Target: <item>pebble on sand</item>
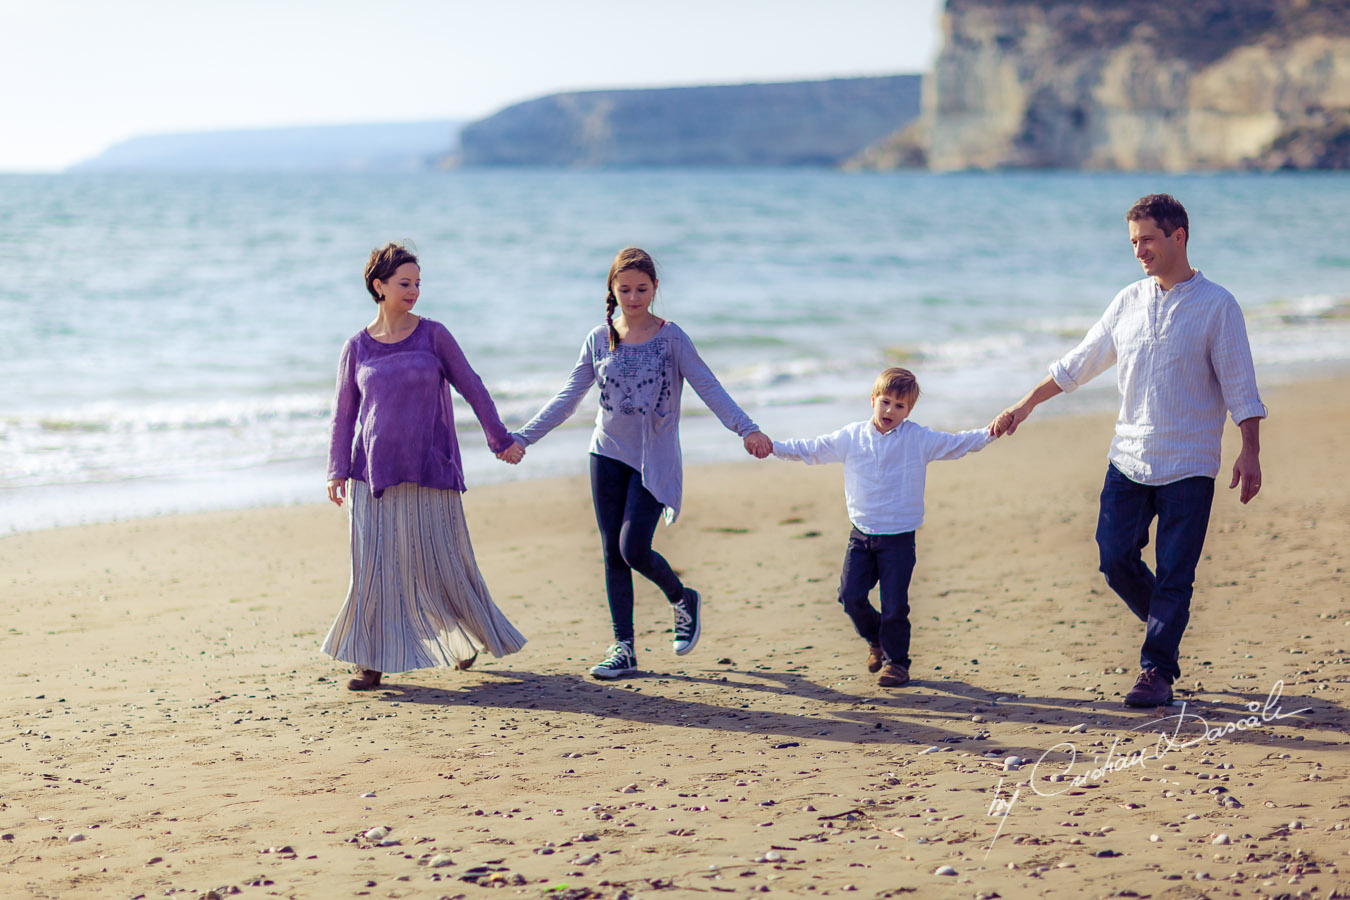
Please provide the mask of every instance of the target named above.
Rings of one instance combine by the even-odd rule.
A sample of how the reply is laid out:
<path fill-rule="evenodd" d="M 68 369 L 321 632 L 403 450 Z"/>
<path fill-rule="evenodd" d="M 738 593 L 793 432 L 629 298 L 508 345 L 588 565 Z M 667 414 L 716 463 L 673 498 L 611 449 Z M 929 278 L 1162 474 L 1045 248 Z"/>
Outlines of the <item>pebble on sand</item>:
<path fill-rule="evenodd" d="M 378 826 L 365 831 L 363 837 L 368 840 L 374 842 L 382 841 L 389 835 L 390 830 L 383 826 Z"/>
<path fill-rule="evenodd" d="M 1008 756 L 1003 762 L 1003 771 L 1015 771 L 1019 769 L 1023 762 L 1021 758 L 1017 756 Z"/>
<path fill-rule="evenodd" d="M 934 873 L 935 875 L 944 876 L 953 876 L 957 875 L 956 869 L 949 865 L 945 865 L 936 869 Z"/>
<path fill-rule="evenodd" d="M 1068 729 L 1068 732 L 1076 734 L 1085 732 L 1087 727 L 1085 723 L 1079 723 Z"/>
<path fill-rule="evenodd" d="M 82 841 L 86 839 L 84 834 L 80 833 L 74 833 L 67 838 L 67 842 L 78 842 Z"/>
<path fill-rule="evenodd" d="M 1226 834 L 1219 834 L 1213 839 L 1212 843 L 1216 845 L 1226 845 L 1230 843 L 1230 837 Z"/>

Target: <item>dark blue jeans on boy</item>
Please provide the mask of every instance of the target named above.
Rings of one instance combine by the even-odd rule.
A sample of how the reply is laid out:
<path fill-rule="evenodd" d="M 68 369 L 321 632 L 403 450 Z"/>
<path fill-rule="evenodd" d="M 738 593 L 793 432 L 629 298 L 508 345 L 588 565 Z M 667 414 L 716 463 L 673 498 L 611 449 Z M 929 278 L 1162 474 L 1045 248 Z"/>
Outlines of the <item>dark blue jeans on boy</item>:
<path fill-rule="evenodd" d="M 885 535 L 868 535 L 854 527 L 850 533 L 844 561 L 838 599 L 851 619 L 858 634 L 871 645 L 879 645 L 887 659 L 907 669 L 911 663 L 909 655 L 910 635 L 908 590 L 916 560 L 914 532 Z M 869 592 L 879 585 L 881 611 L 877 611 L 869 601 Z"/>
<path fill-rule="evenodd" d="M 1152 486 L 1136 483 L 1111 465 L 1108 469 L 1102 491 L 1096 538 L 1100 553 L 1100 567 L 1109 585 L 1147 627 L 1140 659 L 1141 669 L 1155 668 L 1171 682 L 1179 676 L 1179 645 L 1188 622 L 1195 573 L 1203 548 L 1214 491 L 1214 478 L 1199 476 L 1185 478 L 1169 484 Z M 1157 518 L 1155 559 L 1156 574 L 1142 561 L 1142 550 L 1148 545 L 1150 524 Z"/>

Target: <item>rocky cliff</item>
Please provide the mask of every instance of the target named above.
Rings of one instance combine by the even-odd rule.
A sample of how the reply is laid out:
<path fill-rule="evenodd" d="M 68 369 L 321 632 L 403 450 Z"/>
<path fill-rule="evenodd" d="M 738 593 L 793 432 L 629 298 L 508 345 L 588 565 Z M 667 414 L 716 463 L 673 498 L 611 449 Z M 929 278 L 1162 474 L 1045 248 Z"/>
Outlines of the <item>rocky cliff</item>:
<path fill-rule="evenodd" d="M 463 165 L 615 166 L 668 165 L 778 165 L 831 166 L 849 158 L 918 116 L 920 75 L 903 75 L 788 83 L 563 93 L 517 104 L 463 128 L 456 163 Z"/>
<path fill-rule="evenodd" d="M 861 162 L 876 167 L 923 164 L 938 170 L 1008 167 L 1186 170 L 1245 168 L 1350 168 L 1350 0 L 975 0 L 948 0 L 944 16 L 944 43 L 933 72 L 925 79 L 922 116 L 915 125 L 873 149 Z"/>

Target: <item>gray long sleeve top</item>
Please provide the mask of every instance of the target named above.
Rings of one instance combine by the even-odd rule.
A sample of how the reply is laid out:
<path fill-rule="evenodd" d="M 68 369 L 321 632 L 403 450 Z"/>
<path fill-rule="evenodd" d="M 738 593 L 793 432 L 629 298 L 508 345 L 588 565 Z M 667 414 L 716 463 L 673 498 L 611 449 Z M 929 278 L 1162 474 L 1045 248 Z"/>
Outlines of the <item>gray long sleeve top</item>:
<path fill-rule="evenodd" d="M 674 323 L 666 322 L 653 338 L 640 344 L 619 344 L 612 352 L 609 348 L 607 327 L 599 326 L 586 337 L 577 362 L 563 388 L 514 437 L 525 445 L 533 444 L 573 414 L 593 383 L 600 388 L 599 408 L 589 451 L 621 461 L 640 472 L 644 487 L 665 506 L 667 523 L 673 523 L 679 514 L 682 496 L 682 459 L 678 432 L 683 384 L 686 380 L 723 425 L 743 438 L 759 430 L 757 425 L 738 407 L 697 352 L 691 339 Z"/>

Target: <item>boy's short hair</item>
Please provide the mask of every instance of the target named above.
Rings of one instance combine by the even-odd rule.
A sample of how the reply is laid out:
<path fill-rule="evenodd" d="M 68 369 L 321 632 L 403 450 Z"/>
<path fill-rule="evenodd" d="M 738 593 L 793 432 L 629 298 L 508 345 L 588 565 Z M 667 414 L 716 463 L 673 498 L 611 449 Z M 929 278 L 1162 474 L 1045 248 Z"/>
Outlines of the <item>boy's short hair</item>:
<path fill-rule="evenodd" d="M 871 392 L 873 397 L 881 395 L 892 395 L 905 399 L 911 407 L 916 403 L 920 395 L 920 387 L 914 374 L 909 370 L 899 367 L 891 367 L 882 371 L 875 381 Z"/>

